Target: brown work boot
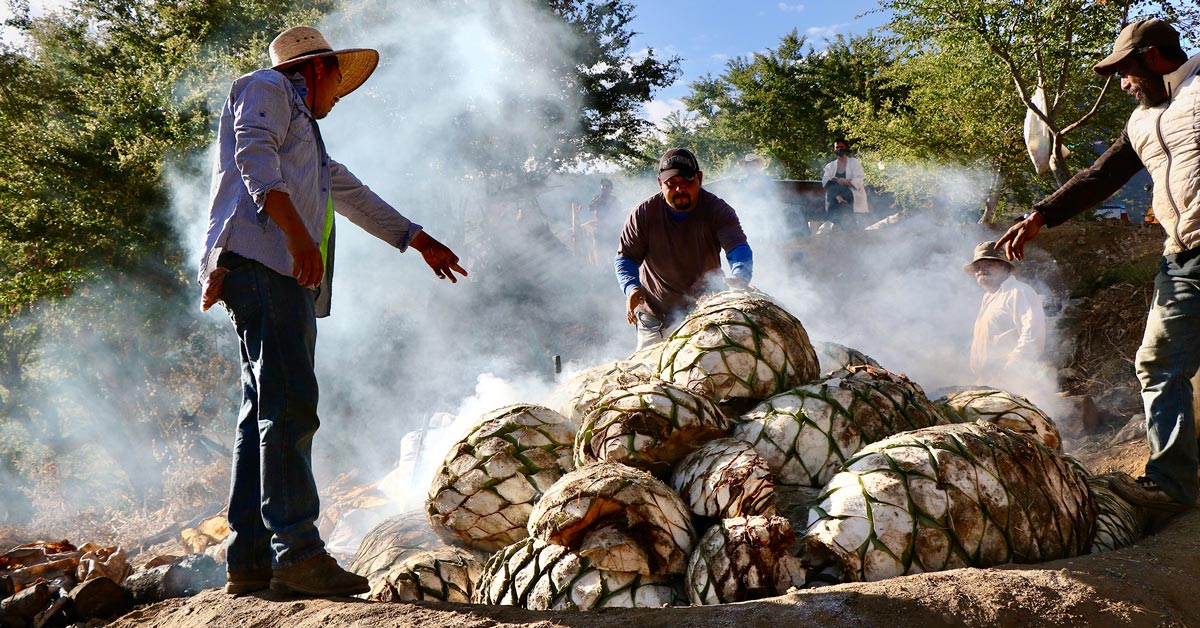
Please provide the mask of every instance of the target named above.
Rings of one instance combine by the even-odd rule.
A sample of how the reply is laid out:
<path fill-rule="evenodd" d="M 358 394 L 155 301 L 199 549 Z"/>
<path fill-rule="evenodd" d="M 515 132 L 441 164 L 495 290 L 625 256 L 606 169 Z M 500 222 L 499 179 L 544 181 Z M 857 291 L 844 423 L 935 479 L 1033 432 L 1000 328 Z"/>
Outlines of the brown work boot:
<path fill-rule="evenodd" d="M 1111 490 L 1119 496 L 1133 505 L 1165 513 L 1178 513 L 1191 509 L 1195 504 L 1190 505 L 1175 499 L 1168 494 L 1153 480 L 1145 476 L 1135 479 L 1125 473 L 1116 473 L 1108 475 L 1108 483 Z"/>
<path fill-rule="evenodd" d="M 370 588 L 367 579 L 342 569 L 334 558 L 325 552 L 289 567 L 274 570 L 270 585 L 271 590 L 281 593 L 298 594 L 317 597 L 350 596 L 369 592 Z"/>
<path fill-rule="evenodd" d="M 271 568 L 263 568 L 261 569 L 243 569 L 227 571 L 227 583 L 224 591 L 229 594 L 245 594 L 269 588 L 273 573 Z"/>

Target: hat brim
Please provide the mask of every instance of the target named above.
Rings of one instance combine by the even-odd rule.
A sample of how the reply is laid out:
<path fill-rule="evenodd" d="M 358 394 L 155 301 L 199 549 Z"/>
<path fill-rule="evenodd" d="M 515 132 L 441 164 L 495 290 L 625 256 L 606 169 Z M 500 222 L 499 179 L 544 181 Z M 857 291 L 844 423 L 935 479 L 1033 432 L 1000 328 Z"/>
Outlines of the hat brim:
<path fill-rule="evenodd" d="M 668 169 L 659 173 L 658 178 L 664 182 L 676 176 L 682 176 L 691 180 L 695 178 L 697 171 L 693 171 L 684 169 Z"/>
<path fill-rule="evenodd" d="M 1102 76 L 1110 76 L 1117 71 L 1116 66 L 1125 60 L 1134 52 L 1133 47 L 1115 51 L 1097 64 L 1093 66 L 1093 71 Z"/>
<path fill-rule="evenodd" d="M 277 71 L 281 71 L 308 60 L 321 57 L 336 56 L 342 77 L 337 96 L 340 99 L 359 88 L 371 76 L 378 64 L 379 55 L 376 50 L 356 48 L 339 50 L 301 56 L 271 67 Z"/>
<path fill-rule="evenodd" d="M 1001 261 L 1008 265 L 1010 269 L 1015 268 L 1015 264 L 1011 261 L 1006 259 L 993 257 L 978 257 L 967 264 L 963 266 L 963 271 L 968 274 L 974 274 L 974 267 L 977 262 L 985 260 Z"/>

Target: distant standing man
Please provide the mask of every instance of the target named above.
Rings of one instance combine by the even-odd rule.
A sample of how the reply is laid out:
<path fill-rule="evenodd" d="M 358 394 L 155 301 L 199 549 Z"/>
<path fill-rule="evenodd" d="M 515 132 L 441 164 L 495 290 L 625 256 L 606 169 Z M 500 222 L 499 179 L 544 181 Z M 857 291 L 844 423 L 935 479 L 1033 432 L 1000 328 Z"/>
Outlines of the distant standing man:
<path fill-rule="evenodd" d="M 1079 172 L 1053 194 L 1036 204 L 1028 218 L 1010 228 L 999 240 L 1010 258 L 1022 259 L 1024 245 L 1035 237 L 1043 226 L 1052 227 L 1099 204 L 1145 167 L 1153 179 L 1155 215 L 1168 234 L 1155 283 L 1155 295 L 1135 365 L 1142 388 L 1150 453 L 1143 477 L 1114 480 L 1112 489 L 1133 503 L 1170 512 L 1195 507 L 1198 491 L 1198 450 L 1190 380 L 1200 366 L 1200 78 L 1200 54 L 1189 59 L 1180 47 L 1178 31 L 1160 19 L 1148 19 L 1126 25 L 1116 40 L 1113 53 L 1093 68 L 1100 75 L 1120 74 L 1122 89 L 1140 101 L 1119 138 L 1092 166 Z"/>
<path fill-rule="evenodd" d="M 415 247 L 438 277 L 456 281 L 455 272 L 466 275 L 456 255 L 382 200 L 326 152 L 317 122 L 342 98 L 360 86 L 376 68 L 378 52 L 367 49 L 334 50 L 316 28 L 298 27 L 285 30 L 268 46 L 272 65 L 234 80 L 220 118 L 212 182 L 209 222 L 199 275 L 203 310 L 220 300 L 229 312 L 240 343 L 243 399 L 237 424 L 228 515 L 227 593 L 246 593 L 269 587 L 280 592 L 319 596 L 350 595 L 368 592 L 367 579 L 343 570 L 328 553 L 315 525 L 320 505 L 311 465 L 312 439 L 318 427 L 318 388 L 314 370 L 316 318 L 328 316 L 334 257 L 334 211 L 401 251 Z"/>
<path fill-rule="evenodd" d="M 702 188 L 703 174 L 694 155 L 684 148 L 671 148 L 660 158 L 657 180 L 660 190 L 633 210 L 626 221 L 620 238 L 615 264 L 617 279 L 627 299 L 627 321 L 637 326 L 638 350 L 664 340 L 684 313 L 718 276 L 730 287 L 744 290 L 751 282 L 753 262 L 752 252 L 734 209 L 718 197 Z M 719 254 L 723 249 L 731 268 L 732 277 L 724 277 Z"/>
<path fill-rule="evenodd" d="M 822 176 L 822 184 L 826 192 L 826 210 L 828 219 L 840 227 L 847 227 L 855 220 L 851 215 L 862 214 L 865 218 L 869 213 L 865 185 L 865 173 L 861 163 L 857 158 L 850 156 L 850 147 L 846 138 L 837 138 L 834 143 L 833 148 L 836 159 L 825 165 Z"/>
<path fill-rule="evenodd" d="M 976 247 L 973 260 L 963 267 L 964 272 L 973 276 L 978 284 L 985 291 L 974 327 L 973 339 L 970 352 L 970 369 L 976 377 L 976 384 L 1005 387 L 1001 384 L 1015 376 L 1027 372 L 1040 361 L 1045 346 L 1046 324 L 1041 298 L 1031 287 L 1012 276 L 1014 264 L 995 248 L 996 241 L 983 242 Z"/>

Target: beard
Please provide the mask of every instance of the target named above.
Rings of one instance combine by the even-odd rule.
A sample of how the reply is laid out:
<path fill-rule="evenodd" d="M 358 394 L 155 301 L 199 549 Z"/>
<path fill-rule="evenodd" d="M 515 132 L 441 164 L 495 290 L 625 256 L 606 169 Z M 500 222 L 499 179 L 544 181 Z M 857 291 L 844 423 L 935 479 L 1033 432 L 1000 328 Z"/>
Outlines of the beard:
<path fill-rule="evenodd" d="M 668 197 L 668 204 L 677 211 L 686 211 L 691 209 L 693 202 L 689 193 L 681 192 L 672 195 Z"/>

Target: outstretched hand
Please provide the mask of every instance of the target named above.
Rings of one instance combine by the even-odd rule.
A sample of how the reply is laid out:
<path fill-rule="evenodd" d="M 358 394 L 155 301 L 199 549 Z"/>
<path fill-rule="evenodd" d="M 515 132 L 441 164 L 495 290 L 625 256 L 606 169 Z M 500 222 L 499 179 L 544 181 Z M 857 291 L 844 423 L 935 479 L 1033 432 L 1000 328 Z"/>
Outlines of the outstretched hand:
<path fill-rule="evenodd" d="M 453 283 L 457 283 L 457 278 L 454 273 L 458 273 L 465 277 L 468 273 L 459 263 L 459 258 L 449 248 L 430 236 L 425 231 L 421 231 L 411 240 L 410 245 L 421 253 L 423 258 L 439 279 L 448 279 Z"/>
<path fill-rule="evenodd" d="M 999 251 L 1003 251 L 1010 260 L 1023 260 L 1025 244 L 1035 238 L 1044 224 L 1044 218 L 1041 213 L 1034 211 L 1028 217 L 1009 228 L 996 244 L 995 249 Z"/>

